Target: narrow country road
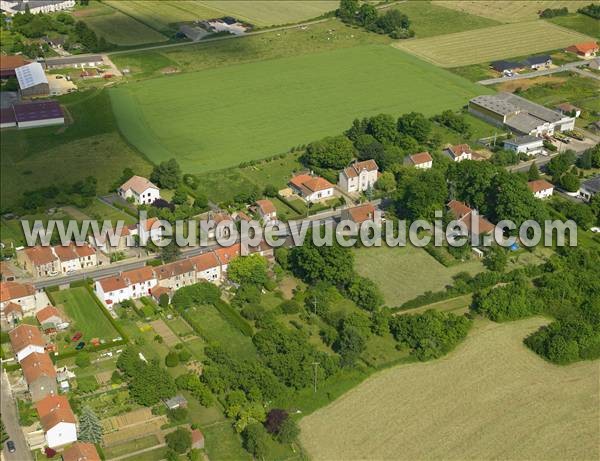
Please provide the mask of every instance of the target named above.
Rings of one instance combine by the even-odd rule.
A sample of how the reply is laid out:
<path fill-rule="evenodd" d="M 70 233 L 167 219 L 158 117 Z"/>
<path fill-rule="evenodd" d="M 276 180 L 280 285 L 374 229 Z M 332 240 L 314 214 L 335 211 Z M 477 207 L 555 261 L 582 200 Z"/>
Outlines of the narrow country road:
<path fill-rule="evenodd" d="M 12 394 L 10 385 L 6 373 L 4 372 L 3 365 L 0 365 L 0 376 L 1 374 L 0 393 L 2 421 L 4 423 L 9 439 L 15 443 L 16 451 L 10 454 L 5 447 L 2 451 L 3 458 L 7 461 L 32 461 L 30 450 L 18 421 L 17 410 L 15 400 Z"/>
<path fill-rule="evenodd" d="M 524 74 L 515 75 L 512 77 L 502 77 L 483 80 L 476 82 L 483 85 L 492 85 L 494 84 L 517 80 L 526 79 L 558 73 L 571 70 L 592 78 L 600 79 L 598 76 L 592 73 L 584 72 L 578 69 L 580 67 L 584 67 L 589 65 L 589 61 L 575 61 L 577 62 L 568 63 L 552 69 L 546 69 Z"/>

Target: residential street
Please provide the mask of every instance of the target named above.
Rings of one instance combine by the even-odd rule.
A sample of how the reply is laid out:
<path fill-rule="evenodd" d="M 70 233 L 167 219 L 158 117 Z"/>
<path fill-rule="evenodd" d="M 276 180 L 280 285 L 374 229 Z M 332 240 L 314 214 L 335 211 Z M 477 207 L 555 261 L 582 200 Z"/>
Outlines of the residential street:
<path fill-rule="evenodd" d="M 577 62 L 568 63 L 552 69 L 548 69 L 531 72 L 529 73 L 516 75 L 512 77 L 502 77 L 478 81 L 477 83 L 484 85 L 491 85 L 516 80 L 532 78 L 572 70 L 586 76 L 591 77 L 596 79 L 600 79 L 598 76 L 590 72 L 577 71 L 579 67 L 589 66 L 589 61 L 575 61 Z"/>
<path fill-rule="evenodd" d="M 0 395 L 2 420 L 10 439 L 15 443 L 16 449 L 15 453 L 9 453 L 5 446 L 2 452 L 3 456 L 6 461 L 28 461 L 32 460 L 30 451 L 18 422 L 17 409 L 11 391 L 10 385 L 6 374 L 2 368 L 0 371 L 1 376 Z"/>

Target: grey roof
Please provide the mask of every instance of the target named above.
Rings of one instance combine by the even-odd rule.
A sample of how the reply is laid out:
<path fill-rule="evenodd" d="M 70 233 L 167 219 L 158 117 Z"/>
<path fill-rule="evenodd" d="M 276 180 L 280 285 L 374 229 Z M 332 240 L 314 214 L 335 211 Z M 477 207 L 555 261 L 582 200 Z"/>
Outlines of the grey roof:
<path fill-rule="evenodd" d="M 526 145 L 535 142 L 543 142 L 543 139 L 538 137 L 529 135 L 525 135 L 504 141 L 505 144 L 509 144 L 517 146 Z"/>
<path fill-rule="evenodd" d="M 505 125 L 514 130 L 523 134 L 527 134 L 534 130 L 539 126 L 546 122 L 527 113 L 520 113 L 510 117 L 506 119 Z"/>
<path fill-rule="evenodd" d="M 548 122 L 552 123 L 557 122 L 564 117 L 557 112 L 518 96 L 511 93 L 499 93 L 495 95 L 484 95 L 473 98 L 471 102 L 503 116 L 519 113 L 514 117 L 519 117 L 514 123 L 523 127 L 534 122 L 534 118 L 539 119 L 538 123 L 529 130 L 519 130 L 527 133 L 540 124 L 544 122 Z M 525 117 L 528 113 L 530 117 Z"/>
<path fill-rule="evenodd" d="M 45 62 L 47 66 L 56 65 L 61 65 L 76 64 L 94 62 L 102 62 L 103 60 L 102 55 L 96 54 L 98 55 L 76 55 L 67 57 L 55 58 L 46 58 Z"/>
<path fill-rule="evenodd" d="M 182 405 L 186 405 L 187 401 L 184 397 L 180 395 L 177 395 L 173 397 L 164 401 L 165 405 L 169 408 L 173 408 Z"/>
<path fill-rule="evenodd" d="M 518 62 L 509 61 L 503 60 L 498 60 L 500 61 L 495 61 L 491 63 L 491 67 L 496 70 L 500 72 L 504 71 L 505 70 L 510 70 L 517 69 L 522 67 L 522 64 Z"/>
<path fill-rule="evenodd" d="M 528 65 L 542 64 L 548 61 L 551 61 L 551 56 L 549 55 L 542 55 L 538 56 L 534 56 L 529 58 L 525 60 L 525 63 L 530 64 Z"/>
<path fill-rule="evenodd" d="M 21 0 L 17 0 L 17 3 L 10 8 L 14 11 L 26 11 L 26 5 L 29 4 L 29 8 L 32 9 L 46 6 L 50 5 L 59 4 L 63 3 L 66 0 L 29 0 L 29 2 L 25 2 Z"/>
<path fill-rule="evenodd" d="M 600 175 L 599 175 L 585 181 L 581 184 L 581 188 L 582 187 L 594 194 L 599 193 L 600 191 Z"/>
<path fill-rule="evenodd" d="M 509 114 L 518 112 L 520 108 L 511 103 L 498 98 L 497 95 L 483 95 L 481 96 L 477 96 L 469 101 L 491 111 L 504 116 Z"/>
<path fill-rule="evenodd" d="M 556 122 L 562 119 L 564 117 L 557 112 L 518 96 L 511 93 L 500 93 L 495 96 L 501 100 L 513 105 L 526 112 L 546 122 Z"/>

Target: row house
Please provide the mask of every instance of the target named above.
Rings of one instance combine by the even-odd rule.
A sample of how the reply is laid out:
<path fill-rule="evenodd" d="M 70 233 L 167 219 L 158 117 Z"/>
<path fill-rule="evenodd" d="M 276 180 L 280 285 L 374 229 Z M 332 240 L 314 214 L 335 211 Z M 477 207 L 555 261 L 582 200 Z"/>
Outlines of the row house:
<path fill-rule="evenodd" d="M 41 353 L 37 352 L 31 353 L 21 361 L 21 368 L 33 402 L 37 402 L 48 396 L 57 394 L 57 373 L 47 351 Z"/>
<path fill-rule="evenodd" d="M 45 351 L 46 342 L 38 328 L 27 324 L 21 324 L 9 332 L 9 337 L 13 352 L 18 362 L 20 362 L 31 354 L 36 353 L 43 354 Z"/>
<path fill-rule="evenodd" d="M 60 274 L 68 274 L 83 269 L 98 266 L 98 259 L 95 250 L 88 244 L 78 245 L 72 243 L 68 246 L 63 246 L 45 247 L 41 246 L 29 247 L 17 252 L 17 260 L 25 270 L 29 272 L 35 277 L 45 277 L 54 276 Z"/>
<path fill-rule="evenodd" d="M 192 285 L 196 283 L 196 268 L 194 263 L 189 258 L 184 260 L 178 261 L 156 267 L 155 272 L 159 286 L 175 290 L 187 286 Z"/>
<path fill-rule="evenodd" d="M 36 408 L 48 447 L 54 449 L 63 447 L 77 441 L 77 422 L 68 400 L 65 396 L 59 395 L 49 395 L 36 403 Z"/>
<path fill-rule="evenodd" d="M 119 275 L 101 279 L 95 282 L 95 291 L 101 301 L 107 306 L 122 302 L 128 299 L 137 299 L 151 294 L 151 289 L 157 285 L 157 281 L 156 276 L 152 267 L 142 267 L 142 268 L 126 271 Z"/>

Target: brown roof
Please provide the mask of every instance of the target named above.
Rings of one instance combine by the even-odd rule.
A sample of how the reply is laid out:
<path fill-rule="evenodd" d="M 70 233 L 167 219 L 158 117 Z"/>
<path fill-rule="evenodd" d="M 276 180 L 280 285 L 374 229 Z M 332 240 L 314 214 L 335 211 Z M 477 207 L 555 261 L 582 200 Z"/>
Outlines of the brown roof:
<path fill-rule="evenodd" d="M 3 279 L 5 279 L 9 277 L 14 277 L 14 273 L 6 261 L 0 261 L 0 273 Z"/>
<path fill-rule="evenodd" d="M 50 305 L 42 309 L 36 313 L 36 318 L 41 325 L 54 316 L 59 317 L 62 321 L 63 317 L 61 312 L 55 307 Z"/>
<path fill-rule="evenodd" d="M 47 352 L 41 353 L 36 353 L 34 352 L 23 359 L 20 364 L 26 381 L 29 385 L 41 377 L 45 376 L 55 378 L 56 376 L 56 371 L 50 357 Z"/>
<path fill-rule="evenodd" d="M 460 219 L 466 216 L 472 212 L 472 209 L 462 202 L 455 200 L 451 200 L 447 205 L 450 210 L 453 214 L 456 219 Z"/>
<path fill-rule="evenodd" d="M 23 56 L 17 55 L 0 55 L 0 70 L 13 70 L 24 65 L 30 63 L 24 59 Z"/>
<path fill-rule="evenodd" d="M 599 48 L 597 43 L 595 42 L 585 42 L 583 43 L 575 44 L 567 48 L 567 50 L 579 53 L 584 53 L 584 54 L 591 51 L 598 51 Z"/>
<path fill-rule="evenodd" d="M 413 164 L 417 165 L 426 163 L 434 161 L 429 153 L 430 152 L 424 151 L 426 152 L 422 152 L 411 155 L 410 158 Z"/>
<path fill-rule="evenodd" d="M 252 218 L 242 211 L 238 211 L 237 214 L 237 219 L 242 220 L 249 222 L 252 221 Z"/>
<path fill-rule="evenodd" d="M 308 174 L 300 174 L 295 176 L 290 179 L 289 184 L 290 184 L 298 189 L 302 190 L 305 191 L 304 182 L 308 181 L 312 179 L 312 176 Z"/>
<path fill-rule="evenodd" d="M 7 315 L 11 313 L 18 313 L 22 315 L 23 313 L 22 307 L 18 304 L 13 302 L 9 302 L 4 308 L 4 312 L 6 316 Z"/>
<path fill-rule="evenodd" d="M 151 290 L 152 295 L 156 298 L 158 299 L 163 294 L 169 294 L 173 291 L 169 288 L 160 286 L 157 286 Z"/>
<path fill-rule="evenodd" d="M 468 231 L 471 232 L 472 225 L 470 216 L 474 211 L 464 203 L 456 200 L 453 200 L 448 203 L 448 207 L 456 219 L 464 223 Z M 490 222 L 484 217 L 480 215 L 477 215 L 479 234 L 486 234 L 491 232 L 495 229 L 495 225 Z"/>
<path fill-rule="evenodd" d="M 84 442 L 76 442 L 71 446 L 63 451 L 62 456 L 63 461 L 102 461 L 95 447 L 92 443 Z"/>
<path fill-rule="evenodd" d="M 565 112 L 577 111 L 581 110 L 579 108 L 569 103 L 562 103 L 558 105 L 557 108 Z"/>
<path fill-rule="evenodd" d="M 95 255 L 95 251 L 93 247 L 89 244 L 85 244 L 80 246 L 73 244 L 73 247 L 78 256 L 81 258 L 89 256 Z M 126 229 L 125 225 L 123 228 Z M 126 235 L 129 233 L 128 230 Z"/>
<path fill-rule="evenodd" d="M 51 395 L 53 396 L 48 396 L 36 403 L 36 409 L 38 413 L 41 424 L 45 432 L 51 429 L 61 422 L 71 423 L 75 424 L 76 420 L 67 398 L 61 395 Z"/>
<path fill-rule="evenodd" d="M 152 188 L 158 190 L 158 187 L 152 183 L 152 182 L 145 178 L 140 176 L 133 176 L 119 188 L 125 191 L 130 189 L 137 193 L 138 195 L 144 193 L 147 189 Z"/>
<path fill-rule="evenodd" d="M 222 247 L 213 251 L 222 265 L 227 264 L 233 259 L 241 254 L 241 246 L 239 243 L 229 247 Z"/>
<path fill-rule="evenodd" d="M 78 256 L 74 249 L 71 245 L 67 246 L 59 246 L 54 247 L 54 251 L 56 255 L 61 261 L 65 261 L 78 260 Z"/>
<path fill-rule="evenodd" d="M 192 445 L 193 446 L 199 443 L 203 443 L 204 441 L 204 437 L 203 432 L 197 429 L 195 429 L 191 431 Z"/>
<path fill-rule="evenodd" d="M 373 171 L 378 170 L 378 166 L 375 160 L 371 159 L 353 163 L 352 165 L 344 169 L 344 172 L 349 178 L 358 176 L 362 170 Z"/>
<path fill-rule="evenodd" d="M 186 259 L 184 260 L 176 261 L 171 263 L 162 265 L 155 268 L 156 275 L 159 280 L 167 279 L 171 277 L 188 273 L 195 271 L 194 262 L 190 259 Z"/>
<path fill-rule="evenodd" d="M 269 214 L 274 213 L 276 212 L 276 208 L 271 200 L 263 199 L 262 200 L 258 200 L 257 199 L 256 204 L 259 208 L 263 214 Z"/>
<path fill-rule="evenodd" d="M 348 209 L 348 212 L 353 222 L 359 224 L 368 220 L 373 220 L 374 218 L 375 208 L 372 204 L 369 203 L 361 205 Z"/>
<path fill-rule="evenodd" d="M 150 218 L 145 221 L 145 225 L 144 230 L 149 231 L 150 231 L 155 224 L 155 223 L 159 221 L 159 219 L 155 217 L 151 218 Z M 156 226 L 156 228 L 160 227 L 161 226 Z"/>
<path fill-rule="evenodd" d="M 196 267 L 196 272 L 201 272 L 207 270 L 211 268 L 218 267 L 220 264 L 216 254 L 212 252 L 208 252 L 191 258 L 190 259 Z"/>
<path fill-rule="evenodd" d="M 542 179 L 538 179 L 540 180 L 536 180 L 528 182 L 528 186 L 530 190 L 534 193 L 549 189 L 553 189 L 554 185 L 547 181 Z"/>
<path fill-rule="evenodd" d="M 304 182 L 302 185 L 312 192 L 316 192 L 332 188 L 334 186 L 330 182 L 323 178 L 319 177 L 314 177 Z"/>
<path fill-rule="evenodd" d="M 13 281 L 9 281 L 5 282 L 0 282 L 0 302 L 4 302 L 25 297 L 30 296 L 35 294 L 35 289 L 32 285 L 28 284 L 24 284 Z"/>
<path fill-rule="evenodd" d="M 29 247 L 23 250 L 27 256 L 30 261 L 35 265 L 43 265 L 51 263 L 57 260 L 57 256 L 53 253 L 52 247 L 34 246 L 36 247 Z"/>
<path fill-rule="evenodd" d="M 472 153 L 470 146 L 467 144 L 459 144 L 457 145 L 449 146 L 448 148 L 455 156 L 459 156 L 463 153 Z"/>
<path fill-rule="evenodd" d="M 100 279 L 99 282 L 104 292 L 110 292 L 122 289 L 130 285 L 148 281 L 156 277 L 155 276 L 153 268 L 148 266 L 124 272 L 119 276 L 114 276 Z"/>
<path fill-rule="evenodd" d="M 37 327 L 25 324 L 21 324 L 9 332 L 10 341 L 14 352 L 17 353 L 30 345 L 36 345 L 34 346 L 44 347 L 46 343 Z"/>

